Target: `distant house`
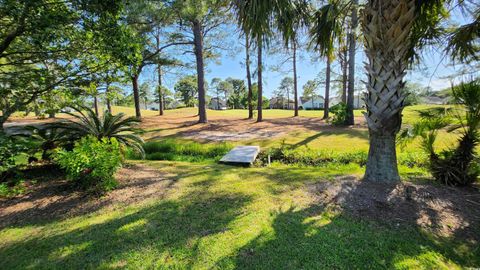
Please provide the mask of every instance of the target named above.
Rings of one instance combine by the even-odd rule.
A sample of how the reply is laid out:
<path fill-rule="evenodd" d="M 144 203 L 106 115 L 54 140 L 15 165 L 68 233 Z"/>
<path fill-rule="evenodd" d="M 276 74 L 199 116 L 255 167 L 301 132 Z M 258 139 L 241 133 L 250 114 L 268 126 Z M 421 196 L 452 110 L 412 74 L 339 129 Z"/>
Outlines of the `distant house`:
<path fill-rule="evenodd" d="M 226 101 L 215 97 L 211 99 L 209 104 L 209 108 L 213 110 L 226 110 L 227 108 L 227 106 Z"/>
<path fill-rule="evenodd" d="M 289 100 L 287 105 L 287 99 L 283 97 L 274 97 L 269 100 L 269 108 L 272 109 L 287 109 L 288 106 L 288 109 L 294 109 L 295 103 L 295 101 L 293 100 Z"/>
<path fill-rule="evenodd" d="M 440 105 L 448 104 L 450 98 L 446 97 L 445 98 L 432 95 L 430 96 L 422 97 L 421 99 L 421 103 L 425 104 Z"/>
<path fill-rule="evenodd" d="M 354 109 L 360 109 L 365 108 L 365 103 L 363 99 L 363 94 L 358 95 L 358 94 L 354 96 Z M 329 106 L 331 107 L 335 105 L 340 103 L 342 101 L 341 97 L 337 96 L 338 97 L 334 97 L 330 98 Z"/>
<path fill-rule="evenodd" d="M 315 96 L 312 98 L 301 98 L 300 101 L 301 105 L 298 106 L 305 110 L 318 109 L 323 109 L 325 100 L 323 96 Z"/>

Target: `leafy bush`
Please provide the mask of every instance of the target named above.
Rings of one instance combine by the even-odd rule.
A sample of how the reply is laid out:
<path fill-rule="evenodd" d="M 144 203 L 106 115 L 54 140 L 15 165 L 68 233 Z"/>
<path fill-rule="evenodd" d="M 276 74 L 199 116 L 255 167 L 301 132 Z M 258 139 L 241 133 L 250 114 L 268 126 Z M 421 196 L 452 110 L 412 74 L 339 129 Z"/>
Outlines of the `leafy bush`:
<path fill-rule="evenodd" d="M 278 147 L 269 149 L 260 153 L 259 158 L 261 164 L 266 164 L 268 161 L 268 157 L 270 154 L 270 160 L 280 162 L 286 164 L 297 164 L 311 166 L 321 166 L 329 163 L 348 164 L 352 163 L 357 164 L 360 166 L 365 166 L 367 161 L 368 153 L 365 151 L 339 152 L 327 150 L 320 150 L 316 151 L 309 149 L 295 149 L 285 145 Z M 423 153 L 411 153 L 401 153 L 398 157 L 398 163 L 410 167 L 425 167 L 428 163 L 428 157 Z"/>
<path fill-rule="evenodd" d="M 120 143 L 114 138 L 104 138 L 100 140 L 92 136 L 86 136 L 76 143 L 72 151 L 60 150 L 57 151 L 55 159 L 61 168 L 65 170 L 69 179 L 77 183 L 84 188 L 100 191 L 110 190 L 116 187 L 117 183 L 114 177 L 115 172 L 121 167 L 122 159 Z"/>
<path fill-rule="evenodd" d="M 314 151 L 310 149 L 294 149 L 285 145 L 275 148 L 271 148 L 266 151 L 260 153 L 259 157 L 260 163 L 267 163 L 269 155 L 271 161 L 276 161 L 287 164 L 298 164 L 310 166 L 320 166 L 329 163 L 338 163 L 343 164 L 356 163 L 363 167 L 366 163 L 367 155 L 366 151 L 344 152 L 338 152 L 322 150 L 318 151 Z"/>
<path fill-rule="evenodd" d="M 25 181 L 21 180 L 20 181 L 16 181 L 9 183 L 0 183 L 0 197 L 10 197 L 18 195 L 23 194 L 27 191 L 27 189 L 25 185 Z"/>
<path fill-rule="evenodd" d="M 345 122 L 347 115 L 347 106 L 345 103 L 341 102 L 331 107 L 329 110 L 333 115 L 333 116 L 331 119 L 331 123 L 335 125 L 343 125 Z"/>
<path fill-rule="evenodd" d="M 0 132 L 0 182 L 4 180 L 8 177 L 14 174 L 17 167 L 16 161 L 17 157 L 28 150 L 28 149 L 24 144 L 12 137 L 6 135 Z"/>
<path fill-rule="evenodd" d="M 167 139 L 167 140 L 147 142 L 143 145 L 146 155 L 146 160 L 165 160 L 180 161 L 199 162 L 207 160 L 218 160 L 232 149 L 232 146 L 226 143 L 211 145 L 213 144 L 203 144 L 196 142 L 179 141 L 172 139 Z M 140 158 L 136 153 L 129 153 L 128 157 L 134 159 Z"/>

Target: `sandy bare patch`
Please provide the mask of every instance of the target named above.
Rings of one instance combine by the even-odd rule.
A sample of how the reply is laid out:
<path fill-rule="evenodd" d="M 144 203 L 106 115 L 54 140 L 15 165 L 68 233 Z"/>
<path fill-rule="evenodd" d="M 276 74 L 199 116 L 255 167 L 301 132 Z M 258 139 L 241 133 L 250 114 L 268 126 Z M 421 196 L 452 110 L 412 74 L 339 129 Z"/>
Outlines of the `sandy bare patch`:
<path fill-rule="evenodd" d="M 162 133 L 158 137 L 169 135 L 173 135 L 195 140 L 218 141 L 237 141 L 278 138 L 286 135 L 292 132 L 313 131 L 318 131 L 334 129 L 330 124 L 320 118 L 298 117 L 267 119 L 260 123 L 253 120 L 243 118 L 225 117 L 210 117 L 209 122 L 205 124 L 198 124 L 196 116 L 165 116 L 146 117 L 140 127 L 149 130 L 156 130 Z M 363 119 L 359 117 L 356 121 L 360 123 L 354 127 L 365 127 Z M 146 133 L 146 138 L 156 138 L 157 135 Z"/>

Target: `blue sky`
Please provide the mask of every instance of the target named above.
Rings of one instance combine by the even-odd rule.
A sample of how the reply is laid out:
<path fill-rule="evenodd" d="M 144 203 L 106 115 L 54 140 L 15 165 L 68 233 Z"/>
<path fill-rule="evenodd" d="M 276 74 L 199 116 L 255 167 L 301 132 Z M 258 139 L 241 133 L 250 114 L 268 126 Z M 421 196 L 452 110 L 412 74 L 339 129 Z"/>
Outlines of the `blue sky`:
<path fill-rule="evenodd" d="M 209 60 L 206 67 L 206 80 L 209 82 L 216 77 L 224 79 L 230 77 L 242 79 L 246 79 L 246 73 L 244 64 L 245 60 L 245 52 L 235 30 L 227 29 L 227 33 L 219 43 L 227 49 L 219 52 L 221 56 L 214 62 Z M 444 77 L 455 73 L 455 68 L 450 62 L 441 48 L 431 48 L 424 51 L 422 62 L 415 68 L 409 71 L 406 80 L 412 82 L 431 87 L 434 90 L 440 90 L 450 86 L 450 80 Z M 290 62 L 284 66 L 284 72 L 279 72 L 272 69 L 285 59 L 285 55 L 273 54 L 265 51 L 264 56 L 264 95 L 270 97 L 278 87 L 283 77 L 292 75 L 287 69 L 291 68 Z M 299 58 L 297 62 L 297 66 L 299 94 L 301 95 L 303 85 L 309 80 L 316 78 L 321 71 L 326 67 L 323 59 L 315 59 L 314 54 L 301 50 Z M 164 84 L 173 91 L 174 86 L 179 77 L 188 74 L 195 74 L 194 61 L 194 56 L 185 56 L 179 52 L 172 52 L 179 55 L 183 60 L 192 63 L 192 68 L 179 71 L 174 69 L 174 73 L 166 74 L 164 78 Z M 365 72 L 362 65 L 366 60 L 361 47 L 356 52 L 356 77 L 359 82 L 356 86 L 356 91 L 362 91 L 365 87 L 359 80 L 365 80 Z M 151 69 L 147 69 L 142 74 L 141 81 L 149 81 L 152 85 L 156 85 L 156 73 Z M 253 62 L 252 67 L 252 73 L 255 67 L 256 52 L 252 52 L 251 57 Z M 324 95 L 323 85 L 318 88 L 318 94 Z M 338 71 L 338 62 L 334 62 L 333 66 L 334 70 Z M 271 45 L 272 50 L 279 46 Z"/>

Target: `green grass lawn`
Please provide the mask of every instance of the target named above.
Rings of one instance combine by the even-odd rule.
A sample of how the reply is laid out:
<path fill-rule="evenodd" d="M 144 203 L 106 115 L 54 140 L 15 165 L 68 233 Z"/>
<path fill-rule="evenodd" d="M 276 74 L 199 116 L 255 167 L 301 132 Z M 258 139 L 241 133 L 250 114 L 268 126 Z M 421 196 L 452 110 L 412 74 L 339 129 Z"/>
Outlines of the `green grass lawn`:
<path fill-rule="evenodd" d="M 108 209 L 70 218 L 13 226 L 0 230 L 0 269 L 87 269 L 91 268 L 110 269 L 122 268 L 135 269 L 350 269 L 453 269 L 480 264 L 480 252 L 474 245 L 432 235 L 414 226 L 390 226 L 371 221 L 360 220 L 319 207 L 304 186 L 311 182 L 327 181 L 340 174 L 362 174 L 362 169 L 355 165 L 339 165 L 314 168 L 277 165 L 260 168 L 240 168 L 210 163 L 154 162 L 143 162 L 158 169 L 161 174 L 174 180 L 175 184 L 167 192 L 166 197 Z"/>

